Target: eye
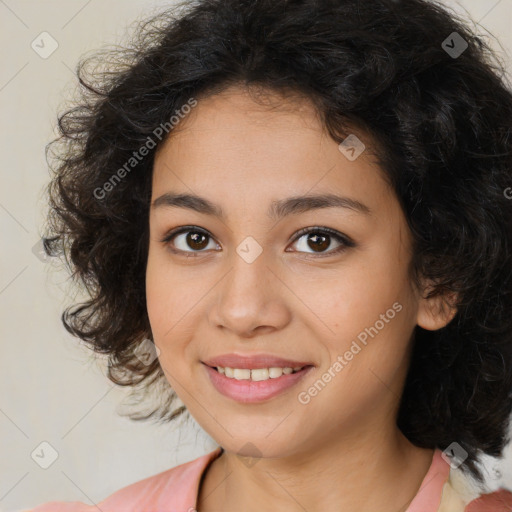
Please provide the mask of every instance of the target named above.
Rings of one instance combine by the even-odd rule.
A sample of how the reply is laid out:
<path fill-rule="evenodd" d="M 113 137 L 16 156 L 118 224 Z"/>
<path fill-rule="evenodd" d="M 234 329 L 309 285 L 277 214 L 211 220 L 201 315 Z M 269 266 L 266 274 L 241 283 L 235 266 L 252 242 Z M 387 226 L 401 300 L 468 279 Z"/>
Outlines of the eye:
<path fill-rule="evenodd" d="M 329 228 L 323 227 L 302 228 L 296 235 L 294 239 L 294 243 L 298 242 L 299 252 L 307 252 L 307 248 L 312 249 L 312 253 L 330 255 L 339 253 L 350 247 L 354 247 L 355 244 L 349 237 Z M 174 253 L 179 254 L 184 254 L 188 257 L 194 257 L 200 252 L 204 252 L 208 249 L 215 249 L 220 247 L 214 240 L 208 232 L 196 226 L 184 226 L 170 231 L 161 241 Z M 331 247 L 333 240 L 339 245 L 335 248 L 327 251 L 325 250 Z"/>
<path fill-rule="evenodd" d="M 323 227 L 315 227 L 311 228 L 305 228 L 300 230 L 294 240 L 294 242 L 298 242 L 299 252 L 309 252 L 304 249 L 311 248 L 313 253 L 330 255 L 339 253 L 350 247 L 354 247 L 355 244 L 349 237 L 329 228 Z M 339 245 L 332 250 L 326 251 L 332 244 L 333 240 Z"/>
<path fill-rule="evenodd" d="M 186 253 L 186 257 L 195 257 L 197 252 L 205 252 L 205 250 L 213 247 L 209 247 L 208 238 L 213 244 L 214 248 L 219 246 L 213 243 L 213 239 L 207 232 L 195 226 L 186 226 L 173 230 L 167 234 L 161 242 L 168 246 L 172 253 Z"/>

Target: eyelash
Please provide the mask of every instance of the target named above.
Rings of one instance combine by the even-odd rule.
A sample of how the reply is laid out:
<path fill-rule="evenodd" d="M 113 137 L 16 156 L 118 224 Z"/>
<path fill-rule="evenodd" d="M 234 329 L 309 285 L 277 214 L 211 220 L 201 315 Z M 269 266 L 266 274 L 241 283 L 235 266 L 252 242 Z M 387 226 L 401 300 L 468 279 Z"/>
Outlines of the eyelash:
<path fill-rule="evenodd" d="M 356 244 L 348 237 L 330 228 L 318 226 L 303 228 L 297 232 L 291 242 L 294 243 L 307 234 L 313 233 L 318 234 L 325 234 L 329 235 L 341 244 L 338 248 L 322 253 L 304 253 L 316 257 L 325 257 L 340 253 L 349 248 L 355 247 Z M 183 233 L 194 232 L 202 234 L 212 239 L 214 238 L 205 230 L 196 226 L 185 226 L 171 230 L 165 236 L 161 241 L 164 245 L 168 246 L 170 251 L 176 254 L 182 254 L 186 257 L 196 257 L 206 250 L 196 251 L 185 251 L 173 248 L 170 242 L 176 236 Z"/>

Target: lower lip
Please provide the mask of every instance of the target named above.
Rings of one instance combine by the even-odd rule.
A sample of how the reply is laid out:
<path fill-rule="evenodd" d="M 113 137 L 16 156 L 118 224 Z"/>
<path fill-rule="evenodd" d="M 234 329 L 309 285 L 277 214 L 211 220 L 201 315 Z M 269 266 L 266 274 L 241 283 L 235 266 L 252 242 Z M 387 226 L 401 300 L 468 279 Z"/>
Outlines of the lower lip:
<path fill-rule="evenodd" d="M 295 373 L 281 376 L 277 378 L 272 378 L 262 381 L 253 381 L 248 379 L 240 380 L 227 377 L 211 367 L 204 365 L 208 373 L 210 380 L 219 393 L 236 401 L 242 403 L 255 403 L 265 401 L 278 395 L 298 383 L 314 366 L 308 366 Z"/>

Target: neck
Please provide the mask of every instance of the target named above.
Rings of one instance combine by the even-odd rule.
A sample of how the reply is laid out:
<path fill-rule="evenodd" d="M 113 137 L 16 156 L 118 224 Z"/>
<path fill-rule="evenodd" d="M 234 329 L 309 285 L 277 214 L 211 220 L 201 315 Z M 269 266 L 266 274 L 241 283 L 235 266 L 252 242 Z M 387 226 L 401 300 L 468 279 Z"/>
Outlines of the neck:
<path fill-rule="evenodd" d="M 209 512 L 215 510 L 257 512 L 268 510 L 295 512 L 324 512 L 328 510 L 342 510 L 349 512 L 364 510 L 378 510 L 382 512 L 394 512 L 405 510 L 416 494 L 431 464 L 434 451 L 413 446 L 397 428 L 388 433 L 383 431 L 373 432 L 369 436 L 357 435 L 350 439 L 335 437 L 335 441 L 324 442 L 322 446 L 302 450 L 281 458 L 261 458 L 248 465 L 248 460 L 226 450 L 208 468 L 200 489 L 197 512 Z"/>

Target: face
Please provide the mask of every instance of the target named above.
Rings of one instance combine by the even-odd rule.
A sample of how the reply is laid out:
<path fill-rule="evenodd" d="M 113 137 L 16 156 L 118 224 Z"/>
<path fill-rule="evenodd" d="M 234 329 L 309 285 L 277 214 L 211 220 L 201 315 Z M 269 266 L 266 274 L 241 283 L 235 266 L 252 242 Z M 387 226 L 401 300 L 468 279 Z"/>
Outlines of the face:
<path fill-rule="evenodd" d="M 408 366 L 408 349 L 415 324 L 427 322 L 422 301 L 409 278 L 411 237 L 397 199 L 370 155 L 370 141 L 359 135 L 368 148 L 356 159 L 349 159 L 327 135 L 308 100 L 278 98 L 273 109 L 256 104 L 244 89 L 231 88 L 218 95 L 201 99 L 158 151 L 153 168 L 149 250 L 146 280 L 147 306 L 153 337 L 166 378 L 198 423 L 227 451 L 255 451 L 263 456 L 277 457 L 314 449 L 343 437 L 357 436 L 394 425 L 393 414 Z M 204 364 L 226 354 L 236 359 L 224 359 L 220 365 L 238 369 L 233 379 Z M 295 374 L 265 369 L 293 366 L 306 366 Z M 307 202 L 306 197 L 330 195 L 330 202 L 324 198 Z M 203 200 L 189 198 L 176 199 L 176 195 L 197 196 Z"/>

